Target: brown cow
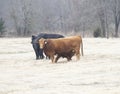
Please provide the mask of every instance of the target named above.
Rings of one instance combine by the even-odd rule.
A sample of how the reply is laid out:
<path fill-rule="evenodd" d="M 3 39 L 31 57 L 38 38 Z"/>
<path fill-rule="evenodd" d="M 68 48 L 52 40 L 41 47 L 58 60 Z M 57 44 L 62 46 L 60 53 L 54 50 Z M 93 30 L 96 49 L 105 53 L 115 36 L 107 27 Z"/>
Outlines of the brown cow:
<path fill-rule="evenodd" d="M 75 52 L 76 51 L 72 50 L 66 53 L 65 52 L 63 53 L 57 54 L 57 56 L 55 60 L 56 63 L 57 61 L 60 57 L 67 58 L 68 61 L 73 60 L 71 59 L 73 55 L 74 57 Z"/>
<path fill-rule="evenodd" d="M 66 52 L 59 54 L 57 54 L 57 56 L 55 60 L 56 63 L 57 61 L 60 57 L 67 58 L 68 61 L 73 60 L 71 59 L 73 55 L 74 57 L 75 51 L 74 50 L 69 51 L 71 52 L 64 53 Z M 48 56 L 49 58 L 51 57 L 49 56 Z"/>
<path fill-rule="evenodd" d="M 53 39 L 43 39 L 43 38 L 39 40 L 39 44 L 41 49 L 43 49 L 43 50 L 47 57 L 48 55 L 52 61 L 52 63 L 57 62 L 57 61 L 61 56 L 64 57 L 65 57 L 69 60 L 71 60 L 71 57 L 75 54 L 78 60 L 80 59 L 80 44 L 81 46 L 81 51 L 83 56 L 83 47 L 82 40 L 81 36 L 74 36 L 65 38 Z M 57 56 L 55 60 L 54 62 L 54 55 L 56 55 L 57 53 Z"/>

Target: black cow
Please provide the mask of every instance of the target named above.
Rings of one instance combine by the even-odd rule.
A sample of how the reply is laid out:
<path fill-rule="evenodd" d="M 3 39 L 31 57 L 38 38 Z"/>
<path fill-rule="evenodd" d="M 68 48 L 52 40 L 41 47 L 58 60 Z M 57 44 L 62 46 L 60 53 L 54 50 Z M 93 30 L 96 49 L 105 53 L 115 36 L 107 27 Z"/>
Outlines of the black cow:
<path fill-rule="evenodd" d="M 32 42 L 31 42 L 36 55 L 36 60 L 40 58 L 41 59 L 45 58 L 44 57 L 43 53 L 43 49 L 40 49 L 39 44 L 38 42 L 40 38 L 46 38 L 44 39 L 53 38 L 63 38 L 65 36 L 58 34 L 50 34 L 44 33 L 40 33 L 40 34 L 36 36 L 34 35 L 32 35 Z"/>

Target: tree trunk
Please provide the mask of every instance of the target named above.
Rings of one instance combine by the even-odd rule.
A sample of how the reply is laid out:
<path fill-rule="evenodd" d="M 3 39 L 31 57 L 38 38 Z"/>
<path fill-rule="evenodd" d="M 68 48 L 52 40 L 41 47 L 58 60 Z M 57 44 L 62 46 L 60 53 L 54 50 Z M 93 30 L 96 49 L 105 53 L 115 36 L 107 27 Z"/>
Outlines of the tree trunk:
<path fill-rule="evenodd" d="M 118 36 L 118 31 L 120 19 L 119 17 L 115 16 L 115 36 L 116 38 L 120 36 Z"/>
<path fill-rule="evenodd" d="M 106 33 L 105 26 L 105 22 L 103 18 L 101 20 L 101 24 L 102 36 L 104 39 L 106 37 Z"/>
<path fill-rule="evenodd" d="M 117 24 L 115 24 L 115 36 L 116 38 L 119 37 L 118 34 L 118 29 L 119 25 Z"/>

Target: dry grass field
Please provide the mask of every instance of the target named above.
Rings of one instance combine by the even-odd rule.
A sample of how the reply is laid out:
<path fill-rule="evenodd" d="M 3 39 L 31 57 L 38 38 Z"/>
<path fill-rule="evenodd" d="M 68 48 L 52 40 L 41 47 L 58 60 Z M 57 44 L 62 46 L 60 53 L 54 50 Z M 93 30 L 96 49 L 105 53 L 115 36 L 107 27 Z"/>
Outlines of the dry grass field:
<path fill-rule="evenodd" d="M 64 58 L 60 58 L 56 64 L 52 64 L 50 60 L 46 59 L 40 60 L 35 60 L 35 56 L 31 43 L 30 44 L 31 40 L 30 38 L 1 38 L 0 41 L 0 94 L 120 94 L 120 39 L 105 39 L 100 38 L 96 39 L 92 38 L 85 38 L 83 39 L 84 47 L 84 56 L 78 61 L 77 62 L 75 56 L 71 59 L 73 60 L 69 62 Z"/>

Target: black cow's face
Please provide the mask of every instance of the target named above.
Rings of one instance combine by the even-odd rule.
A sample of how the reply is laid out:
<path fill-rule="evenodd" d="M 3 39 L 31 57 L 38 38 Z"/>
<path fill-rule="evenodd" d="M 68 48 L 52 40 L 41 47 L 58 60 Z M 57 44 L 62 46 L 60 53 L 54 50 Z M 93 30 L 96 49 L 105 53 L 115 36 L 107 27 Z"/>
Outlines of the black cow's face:
<path fill-rule="evenodd" d="M 36 39 L 37 37 L 33 35 L 32 36 L 32 42 L 31 42 L 34 49 L 35 50 L 37 51 L 39 49 L 39 45 Z"/>
<path fill-rule="evenodd" d="M 32 45 L 35 52 L 36 58 L 37 59 L 41 58 L 42 60 L 44 58 L 43 51 L 43 49 L 40 49 L 39 44 L 38 42 L 42 35 L 40 36 L 41 35 L 37 36 L 32 35 L 31 40 Z"/>
<path fill-rule="evenodd" d="M 39 44 L 37 43 L 32 43 L 33 47 L 33 48 L 37 50 L 39 48 Z"/>
<path fill-rule="evenodd" d="M 33 40 L 37 37 L 35 35 L 32 35 L 32 40 Z"/>
<path fill-rule="evenodd" d="M 36 36 L 34 35 L 32 35 L 31 42 L 32 44 L 35 43 Z"/>

